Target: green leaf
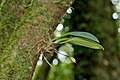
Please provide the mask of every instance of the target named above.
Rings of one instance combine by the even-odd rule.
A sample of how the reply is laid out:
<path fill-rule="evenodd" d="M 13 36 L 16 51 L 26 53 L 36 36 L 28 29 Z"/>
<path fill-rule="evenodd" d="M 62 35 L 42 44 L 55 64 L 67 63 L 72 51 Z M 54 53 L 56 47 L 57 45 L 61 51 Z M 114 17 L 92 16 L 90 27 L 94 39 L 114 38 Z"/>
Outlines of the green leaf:
<path fill-rule="evenodd" d="M 35 70 L 33 75 L 32 80 L 38 80 L 39 74 L 39 73 L 41 66 L 40 65 L 36 65 Z"/>
<path fill-rule="evenodd" d="M 63 35 L 62 37 L 69 36 L 69 35 L 72 36 L 76 36 L 81 37 L 92 40 L 99 43 L 99 40 L 97 39 L 98 38 L 93 35 L 93 34 L 86 32 L 80 32 L 77 31 L 73 32 L 69 32 Z"/>
<path fill-rule="evenodd" d="M 61 39 L 57 39 L 54 43 L 59 43 L 60 45 L 60 43 L 68 40 L 68 38 L 59 38 Z"/>
<path fill-rule="evenodd" d="M 78 37 L 73 37 L 75 38 L 71 38 L 66 41 L 67 42 L 77 45 L 86 47 L 96 49 L 103 49 L 104 51 L 104 48 L 99 44 L 91 40 Z"/>
<path fill-rule="evenodd" d="M 76 61 L 74 57 L 69 57 L 72 62 L 75 63 L 76 63 Z"/>

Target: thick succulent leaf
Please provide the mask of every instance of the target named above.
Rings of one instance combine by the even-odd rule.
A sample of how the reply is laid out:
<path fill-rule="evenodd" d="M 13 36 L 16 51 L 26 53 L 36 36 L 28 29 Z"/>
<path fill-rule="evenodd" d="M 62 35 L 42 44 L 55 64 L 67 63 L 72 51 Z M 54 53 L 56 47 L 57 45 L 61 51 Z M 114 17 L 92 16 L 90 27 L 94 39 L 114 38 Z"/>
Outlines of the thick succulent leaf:
<path fill-rule="evenodd" d="M 62 37 L 69 36 L 69 35 L 72 36 L 76 36 L 81 37 L 92 40 L 99 43 L 99 40 L 97 39 L 98 38 L 93 35 L 93 34 L 86 32 L 80 32 L 77 31 L 73 32 L 69 32 L 63 35 Z"/>
<path fill-rule="evenodd" d="M 74 57 L 69 57 L 72 62 L 75 63 L 76 63 L 76 61 Z"/>
<path fill-rule="evenodd" d="M 36 66 L 33 77 L 32 76 L 32 80 L 37 80 L 39 75 L 39 73 L 41 66 L 40 65 L 36 65 Z"/>
<path fill-rule="evenodd" d="M 103 49 L 104 51 L 104 48 L 99 44 L 91 40 L 78 37 L 73 37 L 75 38 L 71 38 L 67 40 L 67 42 L 77 45 L 86 47 L 96 49 Z"/>
<path fill-rule="evenodd" d="M 56 43 L 61 44 L 59 43 L 64 42 L 68 40 L 68 38 L 59 38 L 61 39 L 57 39 L 54 43 Z"/>

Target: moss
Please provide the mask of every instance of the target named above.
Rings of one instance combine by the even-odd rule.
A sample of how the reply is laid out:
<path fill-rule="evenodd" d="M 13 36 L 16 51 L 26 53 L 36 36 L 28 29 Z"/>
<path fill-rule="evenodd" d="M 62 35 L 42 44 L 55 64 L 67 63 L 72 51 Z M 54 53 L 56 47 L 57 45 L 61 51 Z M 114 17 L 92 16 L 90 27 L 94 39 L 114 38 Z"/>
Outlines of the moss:
<path fill-rule="evenodd" d="M 32 46 L 36 43 L 41 40 L 43 40 L 48 44 L 45 44 L 45 47 L 49 44 L 51 37 L 52 34 L 50 34 L 51 30 L 52 32 L 56 24 L 60 18 L 56 18 L 55 15 L 56 13 L 59 17 L 63 14 L 61 13 L 60 13 L 62 11 L 64 11 L 64 7 L 63 10 L 61 10 L 57 6 L 53 1 L 49 1 L 49 3 L 43 2 L 39 0 L 34 0 L 36 1 L 31 0 L 27 0 L 23 1 L 19 0 L 2 0 L 0 7 L 0 48 L 0 72 L 0 79 L 2 79 L 9 80 L 7 79 L 14 80 L 26 80 L 29 75 L 30 68 L 32 65 L 32 61 L 35 55 L 35 54 L 41 46 L 38 45 L 32 52 L 33 53 L 29 54 L 29 51 Z M 63 1 L 59 3 L 62 3 L 66 1 Z M 59 15 L 55 12 L 59 12 Z"/>

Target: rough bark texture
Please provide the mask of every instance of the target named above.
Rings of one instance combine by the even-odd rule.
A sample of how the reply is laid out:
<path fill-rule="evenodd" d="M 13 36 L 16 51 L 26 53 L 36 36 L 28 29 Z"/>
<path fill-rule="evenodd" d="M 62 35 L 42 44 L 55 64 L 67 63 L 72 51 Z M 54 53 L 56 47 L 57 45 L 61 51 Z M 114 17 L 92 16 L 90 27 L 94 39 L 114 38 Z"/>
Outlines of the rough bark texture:
<path fill-rule="evenodd" d="M 58 23 L 65 12 L 67 8 L 72 0 L 30 0 L 22 0 L 24 1 L 18 0 L 2 0 L 0 7 L 0 21 L 1 19 L 0 26 L 1 27 L 0 29 L 3 33 L 0 35 L 3 39 L 4 40 L 0 42 L 4 45 L 1 45 L 0 48 L 0 65 L 1 63 L 0 70 L 0 79 L 5 80 L 28 80 L 29 72 L 30 71 L 35 57 L 37 52 L 42 48 L 46 48 L 51 42 L 52 36 L 53 36 L 53 32 L 57 23 Z M 34 48 L 35 49 L 30 50 L 37 42 L 39 43 Z M 41 41 L 40 44 L 39 41 L 40 41 Z"/>

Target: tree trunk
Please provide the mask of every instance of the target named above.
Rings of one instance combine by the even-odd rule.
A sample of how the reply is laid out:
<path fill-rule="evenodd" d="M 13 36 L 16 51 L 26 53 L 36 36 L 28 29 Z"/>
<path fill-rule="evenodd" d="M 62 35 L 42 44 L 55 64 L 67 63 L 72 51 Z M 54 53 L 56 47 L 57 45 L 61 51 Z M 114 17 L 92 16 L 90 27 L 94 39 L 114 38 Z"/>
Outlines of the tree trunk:
<path fill-rule="evenodd" d="M 64 0 L 60 1 L 54 0 L 27 0 L 23 1 L 19 0 L 12 0 L 8 1 L 6 0 L 2 0 L 0 7 L 0 21 L 1 19 L 0 26 L 0 32 L 1 30 L 2 34 L 0 34 L 1 39 L 1 43 L 4 45 L 0 45 L 0 65 L 1 63 L 0 70 L 0 79 L 11 80 L 15 79 L 16 80 L 28 80 L 29 72 L 30 71 L 36 55 L 36 53 L 38 53 L 41 48 L 45 49 L 47 47 L 51 44 L 51 41 L 53 37 L 53 32 L 57 24 L 60 20 L 72 0 Z M 48 67 L 44 66 L 43 72 L 41 72 L 43 75 L 47 73 L 43 73 L 44 71 L 45 68 L 48 68 L 49 70 L 48 65 L 46 66 Z M 31 47 L 35 46 L 34 47 L 34 48 Z"/>

